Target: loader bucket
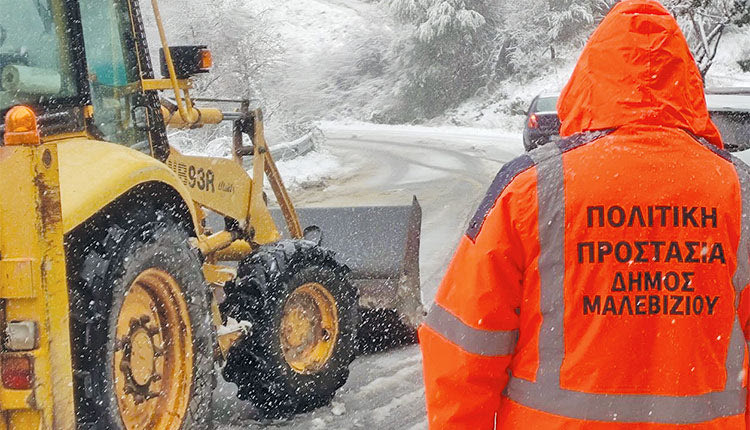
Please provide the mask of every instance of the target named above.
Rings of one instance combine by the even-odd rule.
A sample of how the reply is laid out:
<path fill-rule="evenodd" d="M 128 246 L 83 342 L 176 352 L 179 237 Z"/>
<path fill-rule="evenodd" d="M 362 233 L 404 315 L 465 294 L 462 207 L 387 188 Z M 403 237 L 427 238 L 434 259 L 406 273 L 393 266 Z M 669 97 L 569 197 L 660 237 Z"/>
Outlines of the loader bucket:
<path fill-rule="evenodd" d="M 368 310 L 395 312 L 402 323 L 413 331 L 421 323 L 424 313 L 421 301 L 419 267 L 419 255 L 421 220 L 421 208 L 415 196 L 410 205 L 398 206 L 385 206 L 322 208 L 296 208 L 302 227 L 315 226 L 321 230 L 320 245 L 336 252 L 337 259 L 351 269 L 350 277 L 360 294 L 360 305 L 365 311 L 365 320 Z M 271 211 L 277 225 L 284 225 L 284 220 L 280 210 L 276 209 Z"/>

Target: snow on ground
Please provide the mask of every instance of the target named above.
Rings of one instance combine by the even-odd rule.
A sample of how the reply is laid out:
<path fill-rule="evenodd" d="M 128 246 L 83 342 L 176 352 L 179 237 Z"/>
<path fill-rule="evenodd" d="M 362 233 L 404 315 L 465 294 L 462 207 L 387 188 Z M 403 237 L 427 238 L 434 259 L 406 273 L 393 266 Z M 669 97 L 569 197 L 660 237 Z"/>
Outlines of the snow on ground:
<path fill-rule="evenodd" d="M 375 134 L 384 139 L 394 139 L 405 140 L 412 139 L 416 142 L 424 142 L 436 145 L 449 145 L 455 149 L 481 150 L 483 146 L 491 146 L 495 149 L 504 149 L 510 152 L 517 152 L 519 148 L 516 141 L 519 135 L 511 123 L 507 121 L 498 124 L 497 128 L 481 127 L 472 127 L 449 125 L 395 125 L 379 124 L 350 120 L 348 121 L 322 121 L 318 124 L 320 128 L 336 135 L 351 133 L 355 141 L 358 137 L 358 133 L 370 136 Z"/>
<path fill-rule="evenodd" d="M 569 58 L 559 59 L 550 66 L 549 72 L 539 77 L 523 81 L 514 78 L 501 82 L 493 92 L 480 94 L 468 100 L 431 123 L 445 122 L 462 126 L 501 129 L 511 132 L 520 132 L 523 128 L 525 121 L 525 117 L 523 113 L 528 107 L 532 99 L 539 94 L 556 94 L 560 92 L 568 80 L 577 60 L 577 54 L 573 54 Z"/>
<path fill-rule="evenodd" d="M 323 145 L 318 145 L 314 150 L 306 154 L 288 160 L 276 162 L 277 166 L 285 185 L 289 190 L 317 188 L 325 188 L 327 180 L 340 178 L 348 174 L 350 167 L 342 165 L 341 161 Z M 225 136 L 213 139 L 206 142 L 186 132 L 177 132 L 169 135 L 170 143 L 185 155 L 230 158 L 232 149 L 232 138 Z"/>
<path fill-rule="evenodd" d="M 195 137 L 188 132 L 182 131 L 169 134 L 169 143 L 184 155 L 193 156 L 219 157 L 222 158 L 231 158 L 233 144 L 231 136 L 224 136 L 206 141 Z"/>
<path fill-rule="evenodd" d="M 324 147 L 317 148 L 308 154 L 288 160 L 278 162 L 277 167 L 287 188 L 292 190 L 300 188 L 304 189 L 315 188 L 325 188 L 327 180 L 333 179 L 337 179 L 345 175 L 350 171 L 350 167 L 343 166 L 339 158 L 332 154 Z"/>
<path fill-rule="evenodd" d="M 446 126 L 441 127 L 380 125 L 355 122 L 342 123 L 324 122 L 319 125 L 328 140 L 324 145 L 348 167 L 352 169 L 349 174 L 328 182 L 327 187 L 319 192 L 293 192 L 292 197 L 299 206 L 401 205 L 410 203 L 411 195 L 416 195 L 423 209 L 420 266 L 423 302 L 427 305 L 431 304 L 437 287 L 454 247 L 492 179 L 503 164 L 521 154 L 523 150 L 520 134 L 501 130 Z"/>
<path fill-rule="evenodd" d="M 418 345 L 357 358 L 351 366 L 351 374 L 349 380 L 337 393 L 331 405 L 320 408 L 310 413 L 296 416 L 293 420 L 267 423 L 259 423 L 248 416 L 252 415 L 240 401 L 220 407 L 214 411 L 223 414 L 218 421 L 220 430 L 252 430 L 271 429 L 304 430 L 327 429 L 336 430 L 377 429 L 401 429 L 426 430 L 427 426 L 422 379 L 422 365 Z M 239 412 L 245 409 L 245 413 Z"/>

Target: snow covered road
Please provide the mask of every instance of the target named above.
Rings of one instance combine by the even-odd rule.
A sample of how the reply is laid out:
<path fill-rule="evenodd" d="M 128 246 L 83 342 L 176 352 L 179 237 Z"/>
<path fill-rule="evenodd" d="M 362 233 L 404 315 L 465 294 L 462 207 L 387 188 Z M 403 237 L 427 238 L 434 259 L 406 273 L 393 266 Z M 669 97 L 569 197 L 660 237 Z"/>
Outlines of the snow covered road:
<path fill-rule="evenodd" d="M 491 130 L 443 127 L 439 128 L 393 126 L 324 124 L 323 129 L 327 138 L 326 147 L 341 160 L 350 173 L 343 178 L 333 181 L 320 192 L 299 191 L 293 196 L 300 206 L 337 206 L 380 204 L 409 204 L 412 195 L 416 195 L 423 209 L 421 262 L 423 301 L 430 305 L 445 266 L 457 242 L 494 176 L 502 165 L 523 151 L 520 136 Z"/>
<path fill-rule="evenodd" d="M 421 264 L 423 301 L 428 306 L 432 303 L 438 284 L 458 240 L 491 180 L 502 165 L 523 151 L 520 136 L 491 130 L 392 126 L 326 123 L 322 127 L 327 139 L 322 150 L 339 161 L 339 169 L 327 179 L 295 188 L 291 193 L 296 206 L 344 206 L 378 204 L 409 204 L 412 195 L 417 195 L 423 210 Z M 332 405 L 297 417 L 293 421 L 264 426 L 244 418 L 250 415 L 247 406 L 234 399 L 230 385 L 223 385 L 217 392 L 217 415 L 221 416 L 222 430 L 273 428 L 296 429 L 426 429 L 420 350 L 416 345 L 357 358 L 352 365 L 350 379 L 338 393 Z"/>

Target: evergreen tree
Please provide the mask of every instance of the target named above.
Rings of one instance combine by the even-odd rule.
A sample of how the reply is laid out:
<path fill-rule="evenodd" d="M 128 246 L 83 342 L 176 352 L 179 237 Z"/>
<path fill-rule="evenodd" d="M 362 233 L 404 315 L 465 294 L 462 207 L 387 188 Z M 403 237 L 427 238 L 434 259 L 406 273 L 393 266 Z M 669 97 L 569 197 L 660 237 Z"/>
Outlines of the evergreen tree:
<path fill-rule="evenodd" d="M 547 14 L 547 20 L 549 23 L 549 38 L 553 43 L 570 42 L 581 44 L 585 41 L 593 27 L 598 23 L 614 4 L 616 0 L 547 0 L 549 10 Z"/>
<path fill-rule="evenodd" d="M 402 103 L 397 114 L 407 120 L 433 117 L 466 99 L 485 83 L 487 59 L 491 51 L 491 45 L 496 28 L 492 0 L 387 0 L 388 4 L 395 16 L 410 24 L 412 29 L 406 38 L 395 46 L 396 66 L 407 75 L 398 91 Z"/>
<path fill-rule="evenodd" d="M 544 72 L 549 61 L 557 58 L 559 50 L 577 50 L 584 44 L 591 32 L 613 5 L 616 0 L 528 0 L 523 8 L 519 8 L 517 3 L 511 0 L 505 0 L 503 4 L 502 12 L 505 24 L 502 32 L 505 39 L 506 73 L 520 74 L 521 77 L 532 77 Z"/>

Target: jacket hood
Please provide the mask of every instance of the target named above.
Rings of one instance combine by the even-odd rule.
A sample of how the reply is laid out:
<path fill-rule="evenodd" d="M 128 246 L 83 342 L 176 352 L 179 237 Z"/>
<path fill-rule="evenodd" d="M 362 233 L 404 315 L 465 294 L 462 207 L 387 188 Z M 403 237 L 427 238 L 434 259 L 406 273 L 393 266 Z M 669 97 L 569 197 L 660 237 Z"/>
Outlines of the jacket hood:
<path fill-rule="evenodd" d="M 707 111 L 702 80 L 685 38 L 676 21 L 662 5 L 652 0 L 626 0 L 617 4 L 605 18 L 590 38 L 581 55 L 570 79 L 560 96 L 557 108 L 562 123 L 560 131 L 562 136 L 569 136 L 579 132 L 614 128 L 628 124 L 653 125 L 684 129 L 723 149 L 721 138 Z"/>

